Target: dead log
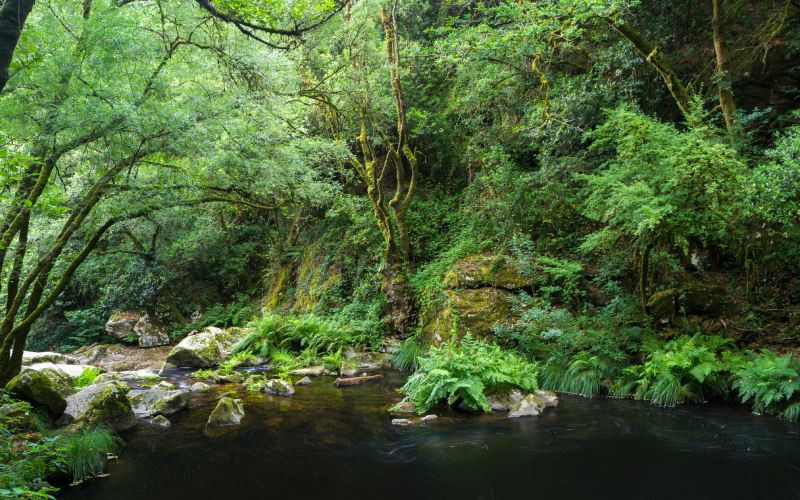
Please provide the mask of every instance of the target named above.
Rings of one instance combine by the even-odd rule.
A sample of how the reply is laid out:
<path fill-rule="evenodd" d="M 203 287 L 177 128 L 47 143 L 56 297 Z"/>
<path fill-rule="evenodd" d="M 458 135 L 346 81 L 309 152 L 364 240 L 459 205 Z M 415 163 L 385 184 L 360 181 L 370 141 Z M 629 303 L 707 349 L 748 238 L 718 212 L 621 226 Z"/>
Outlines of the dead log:
<path fill-rule="evenodd" d="M 376 375 L 362 376 L 346 378 L 337 378 L 333 384 L 337 387 L 342 387 L 349 386 L 360 385 L 365 382 L 371 380 L 379 379 L 383 377 L 383 375 L 378 374 Z"/>

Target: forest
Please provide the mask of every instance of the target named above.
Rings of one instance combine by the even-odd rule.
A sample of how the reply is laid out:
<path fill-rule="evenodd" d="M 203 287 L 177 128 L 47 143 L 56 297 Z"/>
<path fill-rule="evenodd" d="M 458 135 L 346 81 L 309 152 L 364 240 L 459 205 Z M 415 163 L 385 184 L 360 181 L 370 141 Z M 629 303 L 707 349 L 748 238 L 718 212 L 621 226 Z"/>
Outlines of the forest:
<path fill-rule="evenodd" d="M 800 165 L 800 1 L 781 0 L 0 0 L 0 389 L 0 498 L 203 498 L 275 494 L 359 498 L 404 496 L 384 489 L 393 481 L 440 498 L 518 498 L 532 486 L 522 465 L 563 481 L 535 487 L 571 498 L 594 494 L 636 499 L 662 485 L 645 462 L 665 452 L 663 475 L 684 478 L 646 498 L 676 498 L 689 489 L 701 498 L 796 498 L 800 491 Z M 566 462 L 596 470 L 600 449 L 611 450 L 605 474 L 565 472 Z M 624 490 L 610 480 L 625 470 L 642 489 Z M 734 478 L 767 470 L 770 477 L 744 486 Z M 301 462 L 313 470 L 319 486 L 304 484 Z M 581 446 L 556 430 L 571 428 L 583 436 Z M 367 480 L 345 465 L 356 467 L 381 471 Z M 259 479 L 242 485 L 236 473 Z"/>

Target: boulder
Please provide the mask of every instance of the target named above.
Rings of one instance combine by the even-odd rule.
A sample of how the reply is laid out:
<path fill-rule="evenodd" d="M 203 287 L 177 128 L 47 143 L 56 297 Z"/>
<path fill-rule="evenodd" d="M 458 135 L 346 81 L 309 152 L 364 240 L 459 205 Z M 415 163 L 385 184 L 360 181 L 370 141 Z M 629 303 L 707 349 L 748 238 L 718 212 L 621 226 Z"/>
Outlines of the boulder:
<path fill-rule="evenodd" d="M 305 376 L 297 382 L 296 381 L 296 385 L 304 386 L 312 383 L 312 380 L 307 376 Z"/>
<path fill-rule="evenodd" d="M 534 395 L 540 398 L 539 404 L 542 409 L 545 409 L 551 407 L 558 407 L 558 398 L 555 392 L 544 390 L 538 390 L 534 392 Z"/>
<path fill-rule="evenodd" d="M 486 398 L 490 406 L 493 411 L 508 411 L 519 401 L 525 397 L 525 394 L 520 390 L 515 388 L 502 392 L 489 394 Z"/>
<path fill-rule="evenodd" d="M 531 416 L 538 416 L 541 412 L 543 408 L 540 405 L 542 399 L 534 394 L 529 394 L 513 404 L 509 412 L 508 418 L 517 418 Z"/>
<path fill-rule="evenodd" d="M 206 427 L 211 428 L 221 427 L 234 425 L 238 425 L 245 414 L 242 400 L 228 397 L 224 397 L 219 400 L 217 405 L 212 412 L 207 422 Z"/>
<path fill-rule="evenodd" d="M 324 374 L 325 370 L 324 365 L 315 366 L 311 367 L 296 369 L 291 371 L 290 374 L 294 375 L 303 376 L 320 376 Z"/>
<path fill-rule="evenodd" d="M 93 425 L 106 425 L 119 432 L 134 428 L 138 423 L 127 395 L 129 389 L 127 385 L 121 382 L 106 382 L 108 383 L 90 385 L 77 393 L 67 398 L 67 406 L 60 423 L 65 424 L 75 421 Z"/>
<path fill-rule="evenodd" d="M 281 379 L 272 379 L 267 381 L 264 387 L 263 392 L 273 395 L 280 396 L 292 396 L 295 391 L 291 383 Z"/>
<path fill-rule="evenodd" d="M 157 373 L 149 369 L 142 369 L 138 370 L 123 371 L 118 375 L 118 379 L 125 382 L 135 382 L 139 383 L 144 382 L 149 382 L 153 383 L 158 382 L 162 379 Z"/>
<path fill-rule="evenodd" d="M 219 345 L 215 331 L 220 329 L 211 327 L 203 331 L 191 334 L 182 340 L 172 350 L 169 354 L 166 360 L 166 364 L 177 367 L 206 368 L 212 367 L 220 363 L 223 355 Z"/>
<path fill-rule="evenodd" d="M 136 311 L 123 311 L 115 313 L 110 317 L 105 326 L 105 332 L 114 338 L 119 341 L 129 341 L 137 335 L 134 329 L 142 314 Z"/>
<path fill-rule="evenodd" d="M 485 337 L 491 335 L 495 325 L 512 325 L 519 317 L 513 307 L 513 301 L 515 294 L 504 289 L 486 288 L 446 290 L 446 299 L 443 304 L 433 304 L 425 306 L 421 312 L 422 328 L 428 343 L 437 345 L 449 339 L 457 323 L 458 331 L 469 332 L 478 337 Z"/>
<path fill-rule="evenodd" d="M 133 390 L 129 393 L 129 397 L 134 413 L 138 417 L 149 417 L 157 415 L 169 416 L 187 408 L 189 397 L 189 391 L 183 390 L 174 390 L 158 387 L 148 389 L 142 390 Z"/>
<path fill-rule="evenodd" d="M 679 311 L 679 306 L 678 301 L 680 293 L 678 289 L 671 288 L 669 289 L 660 291 L 651 295 L 646 304 L 646 311 L 655 319 L 665 323 L 670 321 Z"/>
<path fill-rule="evenodd" d="M 37 364 L 25 366 L 22 367 L 21 373 L 32 371 L 40 373 L 50 379 L 56 386 L 60 394 L 65 397 L 75 392 L 74 383 L 74 378 L 68 374 L 57 365 L 50 363 L 37 363 Z"/>
<path fill-rule="evenodd" d="M 52 417 L 57 417 L 63 413 L 68 406 L 67 402 L 60 392 L 58 387 L 52 380 L 42 373 L 34 370 L 27 370 L 14 377 L 6 386 L 6 391 L 14 397 L 30 403 L 35 406 L 44 408 Z"/>
<path fill-rule="evenodd" d="M 202 382 L 198 382 L 189 387 L 189 391 L 195 393 L 199 393 L 206 392 L 210 390 L 210 386 L 207 384 Z"/>
<path fill-rule="evenodd" d="M 41 363 L 48 363 L 68 365 L 75 364 L 81 364 L 80 360 L 72 356 L 54 352 L 35 352 L 25 351 L 23 353 L 22 364 L 23 366 Z"/>
<path fill-rule="evenodd" d="M 92 365 L 74 364 L 57 364 L 47 362 L 49 363 L 38 363 L 26 366 L 26 368 L 36 371 L 47 372 L 48 376 L 51 374 L 59 374 L 54 376 L 58 376 L 59 378 L 68 377 L 72 380 L 81 376 L 86 370 L 91 369 L 101 373 L 105 371 L 101 368 Z"/>
<path fill-rule="evenodd" d="M 138 336 L 138 343 L 140 347 L 145 348 L 155 347 L 164 345 L 168 345 L 172 342 L 166 329 L 162 326 L 156 324 L 150 320 L 149 315 L 145 314 L 140 317 L 133 327 L 133 332 Z"/>

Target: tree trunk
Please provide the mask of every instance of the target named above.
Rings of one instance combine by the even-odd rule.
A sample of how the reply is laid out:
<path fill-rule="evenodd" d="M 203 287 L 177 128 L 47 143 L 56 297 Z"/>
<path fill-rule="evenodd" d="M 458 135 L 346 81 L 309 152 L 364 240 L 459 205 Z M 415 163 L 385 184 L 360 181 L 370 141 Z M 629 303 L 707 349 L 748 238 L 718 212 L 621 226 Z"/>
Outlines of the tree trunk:
<path fill-rule="evenodd" d="M 730 75 L 727 66 L 727 53 L 724 46 L 721 28 L 721 8 L 719 0 L 712 0 L 712 35 L 716 58 L 716 74 L 720 105 L 722 110 L 727 131 L 732 137 L 735 133 L 735 128 L 734 117 L 736 109 L 734 98 L 732 92 Z"/>
<path fill-rule="evenodd" d="M 9 68 L 12 61 L 14 53 L 27 18 L 34 6 L 35 0 L 5 0 L 0 9 L 0 94 L 3 91 L 9 78 Z"/>

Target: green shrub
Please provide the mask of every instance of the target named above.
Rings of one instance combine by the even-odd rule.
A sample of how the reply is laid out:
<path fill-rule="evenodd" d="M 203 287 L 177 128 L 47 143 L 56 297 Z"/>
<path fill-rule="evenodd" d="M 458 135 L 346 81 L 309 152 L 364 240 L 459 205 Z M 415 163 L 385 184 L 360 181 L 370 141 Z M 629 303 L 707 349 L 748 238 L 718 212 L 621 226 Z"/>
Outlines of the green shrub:
<path fill-rule="evenodd" d="M 795 395 L 800 395 L 800 362 L 790 354 L 779 356 L 769 351 L 764 351 L 760 354 L 752 356 L 745 360 L 734 373 L 733 387 L 737 392 L 743 403 L 751 403 L 753 413 L 777 413 L 783 418 L 792 421 L 797 421 L 800 414 L 800 402 L 796 401 Z"/>
<path fill-rule="evenodd" d="M 627 368 L 628 377 L 635 378 L 635 394 L 637 398 L 648 400 L 657 405 L 671 406 L 688 401 L 700 402 L 713 395 L 724 395 L 728 389 L 728 375 L 733 365 L 730 352 L 722 350 L 732 342 L 722 337 L 698 335 L 691 336 L 681 336 L 667 343 L 661 348 L 650 353 L 643 365 Z M 615 390 L 616 395 L 621 391 Z"/>
<path fill-rule="evenodd" d="M 104 471 L 107 455 L 118 452 L 122 442 L 114 433 L 102 428 L 94 428 L 92 429 L 84 429 L 76 433 L 63 436 L 61 446 L 66 464 L 67 471 L 71 474 L 74 481 L 82 481 L 100 474 Z"/>
<path fill-rule="evenodd" d="M 419 367 L 401 389 L 416 406 L 418 412 L 423 413 L 441 401 L 445 401 L 450 405 L 460 402 L 472 410 L 491 411 L 484 393 L 518 387 L 529 392 L 538 388 L 536 363 L 529 362 L 509 351 L 502 350 L 499 346 L 481 341 L 466 335 L 460 342 L 452 341 L 441 346 L 431 348 L 426 355 L 419 358 Z"/>
<path fill-rule="evenodd" d="M 88 367 L 76 378 L 74 383 L 76 387 L 81 388 L 91 385 L 95 380 L 101 373 L 101 369 L 93 367 Z"/>
<path fill-rule="evenodd" d="M 558 357 L 551 357 L 543 368 L 542 379 L 544 387 L 554 391 L 580 395 L 586 397 L 594 397 L 606 391 L 608 384 L 619 370 L 616 365 L 586 351 L 580 351 L 568 364 Z"/>
<path fill-rule="evenodd" d="M 392 355 L 392 363 L 394 367 L 402 371 L 408 371 L 412 372 L 417 370 L 419 366 L 419 358 L 427 352 L 428 346 L 421 339 L 416 336 L 412 336 L 404 340 L 398 347 Z"/>

